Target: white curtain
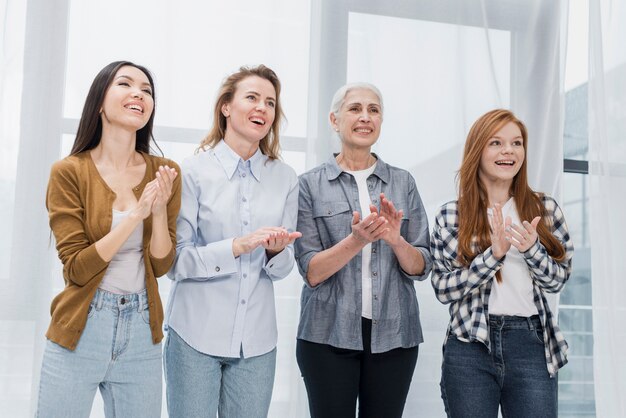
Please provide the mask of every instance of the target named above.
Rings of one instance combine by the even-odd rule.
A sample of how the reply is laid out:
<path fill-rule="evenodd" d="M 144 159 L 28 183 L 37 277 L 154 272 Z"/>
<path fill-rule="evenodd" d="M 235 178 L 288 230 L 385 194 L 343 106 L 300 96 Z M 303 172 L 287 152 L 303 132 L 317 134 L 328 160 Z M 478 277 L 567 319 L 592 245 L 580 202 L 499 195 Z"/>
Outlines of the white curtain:
<path fill-rule="evenodd" d="M 412 2 L 397 0 L 315 0 L 305 4 L 281 0 L 262 5 L 252 0 L 242 0 L 227 4 L 181 0 L 175 8 L 167 0 L 128 2 L 113 0 L 106 3 L 35 0 L 0 0 L 0 135 L 0 339 L 0 415 L 23 418 L 32 415 L 50 299 L 62 284 L 54 250 L 49 248 L 43 197 L 50 163 L 66 154 L 89 83 L 104 64 L 117 59 L 131 59 L 154 70 L 159 93 L 156 130 L 166 155 L 178 161 L 190 154 L 209 124 L 209 108 L 220 80 L 239 65 L 263 62 L 276 69 L 283 82 L 284 105 L 289 121 L 285 141 L 292 146 L 284 158 L 300 172 L 327 159 L 333 146 L 327 118 L 332 92 L 346 81 L 369 81 L 380 87 L 385 99 L 385 117 L 381 139 L 375 150 L 385 161 L 412 171 L 430 217 L 438 206 L 455 196 L 454 175 L 459 166 L 464 138 L 474 119 L 494 107 L 510 107 L 528 125 L 530 134 L 529 169 L 531 186 L 561 199 L 563 86 L 562 32 L 565 1 L 521 0 L 423 0 Z M 270 418 L 308 417 L 306 394 L 295 360 L 295 336 L 299 313 L 300 276 L 295 274 L 276 284 L 279 336 L 277 370 Z M 435 300 L 429 282 L 417 283 L 424 337 L 404 416 L 444 416 L 439 389 L 441 347 L 448 318 L 447 309 Z M 144 42 L 130 42 L 114 28 L 135 26 L 140 20 Z M 167 298 L 168 281 L 161 278 L 162 297 Z M 91 416 L 104 416 L 98 400 Z M 120 6 L 129 13 L 116 13 Z M 21 49 L 27 39 L 26 54 Z"/>
<path fill-rule="evenodd" d="M 378 2 L 361 1 L 349 13 L 347 68 L 346 81 L 370 81 L 381 89 L 386 105 L 381 137 L 374 149 L 385 161 L 410 170 L 414 176 L 431 223 L 438 206 L 456 197 L 455 175 L 460 165 L 463 145 L 471 124 L 483 113 L 497 107 L 511 108 L 529 127 L 529 179 L 533 188 L 550 194 L 560 201 L 563 153 L 563 82 L 564 66 L 561 32 L 567 2 L 523 1 L 480 1 L 458 2 L 449 10 L 439 2 L 424 6 L 427 2 L 407 2 L 385 8 Z M 425 341 L 421 346 L 404 416 L 444 416 L 439 386 L 442 344 L 449 315 L 446 307 L 436 301 L 429 281 L 416 284 Z M 556 311 L 556 298 L 552 302 Z"/>
<path fill-rule="evenodd" d="M 626 281 L 624 277 L 626 270 L 626 263 L 624 239 L 626 235 L 626 218 L 623 214 L 626 206 L 626 49 L 623 44 L 626 39 L 626 4 L 620 1 L 592 0 L 590 4 L 589 41 L 589 147 L 590 173 L 590 216 L 593 316 L 594 340 L 594 367 L 596 410 L 598 417 L 626 417 L 626 357 L 623 352 L 626 345 L 626 329 L 623 324 L 626 319 Z"/>

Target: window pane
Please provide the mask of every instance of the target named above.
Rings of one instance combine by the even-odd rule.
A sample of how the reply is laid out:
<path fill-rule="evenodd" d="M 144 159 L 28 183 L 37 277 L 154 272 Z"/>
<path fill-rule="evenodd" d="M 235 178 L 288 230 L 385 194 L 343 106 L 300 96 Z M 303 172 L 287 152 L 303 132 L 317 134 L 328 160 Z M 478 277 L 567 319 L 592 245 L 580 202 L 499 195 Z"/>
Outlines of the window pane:
<path fill-rule="evenodd" d="M 574 173 L 563 173 L 564 197 L 561 204 L 573 241 L 575 249 L 572 272 L 569 280 L 561 294 L 560 300 L 559 323 L 569 345 L 569 363 L 559 373 L 559 416 L 595 416 L 595 406 L 593 366 L 593 334 L 591 301 L 591 263 L 588 236 L 588 176 Z"/>
<path fill-rule="evenodd" d="M 275 70 L 281 80 L 283 105 L 289 122 L 284 134 L 294 136 L 305 136 L 308 93 L 309 31 L 310 6 L 308 1 L 276 0 L 270 3 L 247 0 L 229 3 L 182 0 L 176 2 L 147 0 L 135 1 L 112 0 L 105 2 L 71 2 L 70 15 L 64 117 L 79 118 L 89 86 L 98 71 L 111 61 L 129 60 L 148 67 L 155 76 L 157 99 L 156 125 L 206 129 L 210 124 L 212 104 L 219 85 L 223 78 L 242 65 L 265 64 Z"/>

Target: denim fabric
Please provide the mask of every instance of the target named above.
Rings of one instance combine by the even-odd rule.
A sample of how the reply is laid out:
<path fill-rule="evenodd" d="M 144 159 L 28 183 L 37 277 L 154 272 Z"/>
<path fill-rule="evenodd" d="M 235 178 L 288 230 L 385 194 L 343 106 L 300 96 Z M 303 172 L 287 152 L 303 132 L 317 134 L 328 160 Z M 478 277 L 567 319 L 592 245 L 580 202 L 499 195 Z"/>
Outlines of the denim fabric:
<path fill-rule="evenodd" d="M 491 342 L 491 353 L 482 342 L 462 342 L 452 335 L 448 336 L 444 349 L 441 383 L 441 392 L 448 417 L 457 418 L 497 418 L 500 407 L 503 418 L 520 418 L 537 417 L 548 418 L 557 417 L 557 379 L 550 377 L 546 365 L 543 338 L 543 330 L 538 315 L 528 318 L 512 316 L 490 316 L 489 323 Z"/>
<path fill-rule="evenodd" d="M 217 357 L 201 353 L 190 346 L 170 327 L 164 348 L 164 365 L 166 380 L 168 413 L 170 418 L 214 418 L 219 408 L 219 416 L 227 418 L 266 418 L 269 410 L 274 380 L 276 359 L 276 349 L 260 356 L 247 358 Z"/>
<path fill-rule="evenodd" d="M 48 340 L 44 354 L 41 376 L 37 417 L 68 418 L 89 417 L 96 390 L 100 389 L 103 398 L 106 417 L 154 418 L 160 416 L 162 392 L 161 343 L 153 344 L 149 321 L 149 314 L 146 292 L 124 295 L 115 294 L 99 289 L 90 305 L 87 323 L 75 350 L 71 351 Z"/>
<path fill-rule="evenodd" d="M 425 264 L 424 272 L 420 275 L 412 276 L 403 271 L 392 249 L 382 240 L 372 242 L 371 249 L 372 297 L 372 322 L 371 353 L 382 353 L 393 349 L 414 347 L 423 341 L 422 331 L 419 318 L 419 308 L 414 286 L 416 281 L 426 280 L 432 264 L 429 248 L 429 238 L 427 217 L 413 177 L 408 171 L 388 165 L 378 157 L 375 171 L 366 179 L 372 204 L 380 209 L 380 193 L 385 193 L 386 198 L 392 201 L 396 208 L 403 211 L 401 235 L 422 254 Z M 351 233 L 352 213 L 361 209 L 356 181 L 352 175 L 343 171 L 332 156 L 328 162 L 300 176 L 300 192 L 297 230 L 304 235 L 295 242 L 296 257 L 301 275 L 306 278 L 310 261 L 318 253 L 334 246 Z M 301 315 L 298 329 L 297 338 L 316 343 L 352 350 L 363 350 L 361 322 L 362 312 L 362 256 L 360 252 L 336 273 L 314 288 L 305 283 L 301 297 Z"/>

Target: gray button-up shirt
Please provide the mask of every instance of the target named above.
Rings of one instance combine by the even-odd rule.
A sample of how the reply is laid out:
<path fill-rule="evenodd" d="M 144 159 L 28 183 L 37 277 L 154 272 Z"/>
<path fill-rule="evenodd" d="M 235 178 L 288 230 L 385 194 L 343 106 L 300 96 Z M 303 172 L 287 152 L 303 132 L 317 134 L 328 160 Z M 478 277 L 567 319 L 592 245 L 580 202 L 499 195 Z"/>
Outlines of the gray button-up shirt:
<path fill-rule="evenodd" d="M 335 159 L 331 157 L 329 161 L 300 176 L 300 186 L 298 224 L 297 229 L 304 235 L 295 242 L 296 258 L 300 272 L 305 279 L 301 297 L 301 314 L 297 337 L 312 342 L 326 344 L 345 349 L 363 350 L 361 323 L 361 296 L 362 280 L 360 252 L 346 265 L 324 282 L 313 288 L 306 281 L 309 263 L 316 254 L 335 245 L 351 233 L 352 211 L 360 211 L 358 188 L 354 177 L 340 168 Z M 406 348 L 416 346 L 423 341 L 414 281 L 426 279 L 431 268 L 427 217 L 413 178 L 409 172 L 389 165 L 377 157 L 378 161 L 375 170 L 366 180 L 372 204 L 379 208 L 381 192 L 394 203 L 397 210 L 402 209 L 404 214 L 401 227 L 401 235 L 423 254 L 425 269 L 422 275 L 412 276 L 403 271 L 392 249 L 382 240 L 372 243 L 371 254 L 372 290 L 372 353 L 381 353 L 400 347 Z"/>

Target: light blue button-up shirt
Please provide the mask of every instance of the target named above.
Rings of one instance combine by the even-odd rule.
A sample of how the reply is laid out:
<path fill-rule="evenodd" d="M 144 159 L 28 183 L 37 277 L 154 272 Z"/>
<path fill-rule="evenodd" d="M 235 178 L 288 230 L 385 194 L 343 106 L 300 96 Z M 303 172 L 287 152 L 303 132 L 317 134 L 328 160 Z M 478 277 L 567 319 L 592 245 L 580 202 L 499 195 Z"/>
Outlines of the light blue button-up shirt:
<path fill-rule="evenodd" d="M 232 239 L 254 232 L 261 227 L 283 226 L 291 232 L 295 230 L 298 208 L 298 180 L 292 168 L 278 160 L 270 160 L 258 150 L 249 160 L 243 161 L 224 141 L 220 141 L 214 148 L 186 159 L 181 166 L 183 178 L 182 202 L 177 224 L 177 254 L 175 263 L 168 275 L 173 281 L 166 317 L 166 327 L 170 327 L 194 349 L 210 355 L 224 357 L 252 357 L 264 354 L 274 349 L 277 342 L 277 332 L 273 282 L 288 276 L 294 265 L 293 246 L 289 246 L 269 260 L 264 249 L 260 246 L 251 253 L 235 258 L 232 251 Z"/>

